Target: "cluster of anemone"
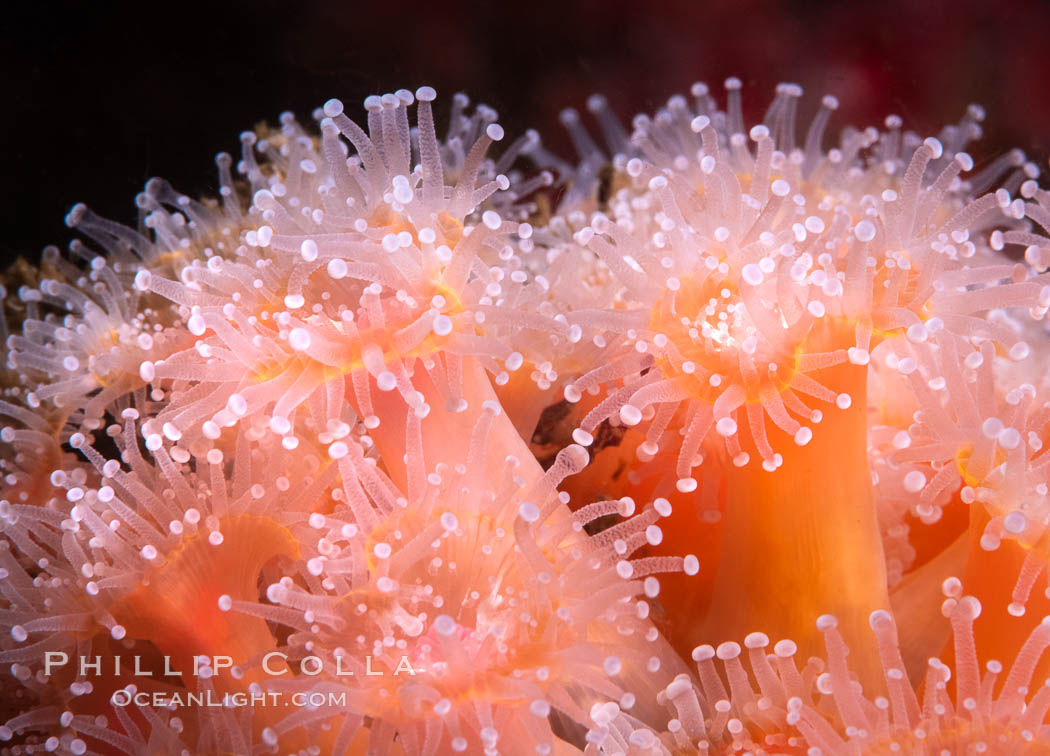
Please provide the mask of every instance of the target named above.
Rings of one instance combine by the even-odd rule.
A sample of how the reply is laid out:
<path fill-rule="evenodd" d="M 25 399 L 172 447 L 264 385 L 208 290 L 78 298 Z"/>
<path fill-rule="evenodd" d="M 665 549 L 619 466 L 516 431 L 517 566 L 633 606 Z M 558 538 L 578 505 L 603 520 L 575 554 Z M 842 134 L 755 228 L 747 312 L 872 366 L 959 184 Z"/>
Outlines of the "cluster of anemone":
<path fill-rule="evenodd" d="M 600 95 L 588 100 L 600 140 L 573 109 L 562 113 L 578 158 L 556 156 L 531 131 L 506 145 L 496 112 L 456 94 L 440 137 L 430 87 L 367 98 L 364 128 L 331 99 L 303 126 L 291 115 L 241 136 L 240 159 L 218 155 L 219 198 L 194 200 L 155 178 L 136 199 L 137 227 L 122 226 L 76 204 L 66 220 L 83 238 L 4 275 L 4 368 L 0 390 L 0 660 L 5 676 L 0 746 L 6 754 L 678 754 L 1041 753 L 1050 748 L 1050 589 L 1045 589 L 1050 549 L 1050 390 L 1046 369 L 1050 346 L 1050 196 L 1019 150 L 979 165 L 964 149 L 980 136 L 983 111 L 975 106 L 935 136 L 916 135 L 891 115 L 882 128 L 844 129 L 834 147 L 826 134 L 838 101 L 825 96 L 801 143 L 797 135 L 798 85 L 781 84 L 761 124 L 745 126 L 739 80 L 728 79 L 724 105 L 701 83 L 625 127 Z"/>

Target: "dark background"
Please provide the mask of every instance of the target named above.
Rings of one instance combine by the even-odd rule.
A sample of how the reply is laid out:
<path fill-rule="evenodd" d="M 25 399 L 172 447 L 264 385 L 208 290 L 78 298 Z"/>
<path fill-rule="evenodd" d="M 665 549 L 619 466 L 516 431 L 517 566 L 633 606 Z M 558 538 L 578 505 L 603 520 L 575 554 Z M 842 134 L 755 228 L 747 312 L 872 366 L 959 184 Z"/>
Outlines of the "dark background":
<path fill-rule="evenodd" d="M 359 105 L 365 95 L 430 84 L 438 90 L 441 105 L 457 89 L 496 108 L 511 137 L 528 127 L 540 128 L 546 144 L 572 155 L 556 116 L 562 107 L 583 107 L 587 94 L 602 90 L 625 120 L 638 111 L 650 111 L 697 80 L 706 80 L 721 99 L 721 82 L 731 74 L 744 79 L 745 115 L 760 119 L 778 81 L 796 81 L 806 88 L 800 119 L 806 123 L 825 92 L 837 94 L 842 105 L 831 126 L 880 124 L 887 113 L 899 113 L 910 127 L 927 135 L 959 117 L 971 101 L 987 107 L 986 139 L 971 151 L 979 163 L 1018 145 L 1045 169 L 1050 141 L 1050 2 L 806 2 L 609 0 L 553 3 L 455 3 L 236 1 L 194 7 L 192 3 L 48 3 L 38 1 L 5 7 L 0 18 L 1 139 L 5 167 L 0 185 L 0 257 L 7 262 L 20 253 L 34 260 L 44 245 L 69 241 L 62 217 L 74 202 L 84 200 L 100 213 L 131 224 L 136 219 L 132 198 L 150 176 L 161 175 L 189 194 L 215 194 L 214 153 L 239 148 L 237 133 L 286 109 L 308 121 L 311 110 L 333 95 L 343 99 L 352 117 L 362 115 Z"/>

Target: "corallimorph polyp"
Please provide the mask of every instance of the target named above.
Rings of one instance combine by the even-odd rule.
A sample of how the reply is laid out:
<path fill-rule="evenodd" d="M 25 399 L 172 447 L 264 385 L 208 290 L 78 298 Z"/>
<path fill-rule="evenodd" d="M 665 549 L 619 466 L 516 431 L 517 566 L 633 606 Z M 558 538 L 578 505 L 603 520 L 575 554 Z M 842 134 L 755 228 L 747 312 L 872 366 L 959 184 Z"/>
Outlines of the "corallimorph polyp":
<path fill-rule="evenodd" d="M 241 136 L 240 159 L 218 155 L 219 198 L 192 199 L 154 178 L 137 198 L 138 226 L 129 228 L 74 205 L 66 221 L 83 238 L 5 273 L 0 448 L 0 658 L 4 672 L 3 754 L 607 754 L 1036 754 L 1050 752 L 1050 588 L 1050 331 L 1050 194 L 1018 150 L 979 166 L 964 149 L 980 136 L 983 111 L 976 105 L 934 137 L 906 131 L 896 115 L 879 128 L 846 128 L 833 148 L 826 134 L 838 102 L 827 95 L 801 141 L 795 137 L 800 86 L 781 84 L 761 124 L 744 124 L 739 80 L 728 79 L 722 105 L 702 83 L 624 128 L 600 95 L 587 102 L 602 139 L 593 138 L 576 110 L 563 112 L 578 159 L 555 156 L 533 131 L 508 141 L 494 111 L 457 94 L 444 106 L 430 87 L 367 98 L 364 128 L 331 99 L 303 126 L 291 115 Z M 439 137 L 433 103 L 450 113 Z"/>

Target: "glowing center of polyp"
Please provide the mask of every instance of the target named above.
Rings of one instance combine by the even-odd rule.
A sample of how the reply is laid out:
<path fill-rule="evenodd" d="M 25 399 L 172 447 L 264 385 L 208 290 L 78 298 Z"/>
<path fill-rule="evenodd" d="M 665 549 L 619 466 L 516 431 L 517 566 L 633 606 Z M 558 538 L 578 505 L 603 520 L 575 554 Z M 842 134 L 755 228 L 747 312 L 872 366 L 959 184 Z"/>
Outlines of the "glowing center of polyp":
<path fill-rule="evenodd" d="M 687 393 L 698 398 L 710 399 L 723 391 L 728 384 L 743 384 L 750 394 L 755 392 L 759 383 L 770 380 L 787 380 L 792 368 L 791 361 L 767 354 L 745 305 L 733 284 L 726 281 L 687 278 L 679 281 L 677 289 L 666 289 L 652 311 L 650 325 L 659 354 L 657 362 L 664 376 L 677 380 Z"/>
<path fill-rule="evenodd" d="M 459 623 L 445 615 L 436 618 L 423 635 L 419 637 L 413 650 L 411 660 L 414 667 L 422 669 L 428 673 L 440 677 L 447 676 L 457 656 L 462 656 L 462 661 L 471 661 L 476 658 L 484 640 L 483 633 Z"/>

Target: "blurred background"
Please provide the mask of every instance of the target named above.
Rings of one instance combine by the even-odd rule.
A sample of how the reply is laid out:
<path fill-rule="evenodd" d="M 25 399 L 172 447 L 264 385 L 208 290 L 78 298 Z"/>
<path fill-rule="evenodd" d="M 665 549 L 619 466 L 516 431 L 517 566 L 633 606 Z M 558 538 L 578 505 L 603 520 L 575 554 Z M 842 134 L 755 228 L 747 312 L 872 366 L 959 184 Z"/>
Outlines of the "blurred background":
<path fill-rule="evenodd" d="M 1045 169 L 1050 139 L 1050 2 L 905 2 L 817 2 L 581 0 L 577 2 L 290 2 L 229 0 L 194 9 L 190 3 L 19 3 L 5 8 L 0 37 L 4 115 L 0 122 L 4 167 L 0 190 L 0 257 L 9 262 L 20 253 L 34 261 L 44 245 L 69 241 L 62 217 L 76 201 L 85 201 L 101 214 L 134 224 L 133 196 L 150 176 L 163 176 L 189 195 L 215 194 L 214 153 L 239 148 L 237 133 L 289 109 L 303 120 L 329 97 L 340 97 L 354 118 L 365 95 L 431 84 L 447 107 L 448 95 L 461 90 L 497 109 L 510 137 L 531 126 L 542 131 L 544 142 L 567 156 L 573 154 L 556 116 L 567 105 L 582 108 L 589 93 L 603 91 L 625 122 L 637 111 L 650 111 L 697 80 L 707 81 L 721 100 L 723 79 L 735 74 L 744 81 L 745 116 L 760 120 L 778 81 L 798 81 L 807 92 L 799 111 L 806 124 L 824 92 L 837 95 L 841 104 L 831 127 L 878 125 L 888 112 L 903 116 L 906 127 L 931 135 L 975 101 L 986 107 L 985 140 L 971 151 L 979 164 L 1017 145 Z"/>

